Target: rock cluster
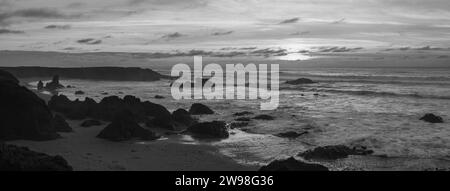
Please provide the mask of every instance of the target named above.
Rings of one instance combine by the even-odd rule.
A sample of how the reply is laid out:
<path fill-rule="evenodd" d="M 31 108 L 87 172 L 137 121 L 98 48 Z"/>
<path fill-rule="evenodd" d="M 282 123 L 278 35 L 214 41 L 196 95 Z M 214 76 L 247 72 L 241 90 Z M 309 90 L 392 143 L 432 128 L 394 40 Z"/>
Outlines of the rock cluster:
<path fill-rule="evenodd" d="M 49 106 L 51 109 L 64 114 L 70 119 L 78 120 L 82 119 L 89 118 L 107 121 L 113 121 L 116 113 L 123 110 L 129 110 L 133 115 L 137 123 L 138 122 L 147 122 L 159 127 L 171 129 L 173 125 L 172 115 L 164 106 L 147 101 L 143 102 L 138 98 L 128 95 L 122 99 L 116 96 L 105 97 L 98 103 L 93 100 L 94 99 L 87 98 L 83 101 L 76 100 L 71 102 L 65 95 L 54 95 L 49 102 Z"/>
<path fill-rule="evenodd" d="M 59 80 L 59 76 L 57 75 L 53 76 L 53 77 L 52 81 L 46 84 L 44 88 L 45 89 L 49 91 L 54 91 L 58 89 L 64 88 L 64 86 L 60 84 Z"/>

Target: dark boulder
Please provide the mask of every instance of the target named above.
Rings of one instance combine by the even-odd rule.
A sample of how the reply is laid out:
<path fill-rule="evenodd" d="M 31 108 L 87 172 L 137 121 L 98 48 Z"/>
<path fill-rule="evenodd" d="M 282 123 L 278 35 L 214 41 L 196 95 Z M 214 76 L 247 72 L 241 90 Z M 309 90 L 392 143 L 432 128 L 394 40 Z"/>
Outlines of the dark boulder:
<path fill-rule="evenodd" d="M 214 122 L 210 122 L 198 123 L 189 127 L 187 132 L 190 132 L 200 138 L 227 138 L 229 137 L 229 133 L 225 122 L 221 121 L 212 121 Z"/>
<path fill-rule="evenodd" d="M 259 171 L 328 171 L 330 170 L 326 167 L 322 165 L 318 164 L 311 164 L 300 161 L 296 159 L 292 157 L 284 160 L 278 160 L 274 161 L 267 165 L 260 168 Z"/>
<path fill-rule="evenodd" d="M 173 120 L 186 126 L 190 126 L 196 123 L 196 120 L 193 118 L 192 117 L 189 112 L 183 109 L 178 109 L 172 113 L 172 116 Z"/>
<path fill-rule="evenodd" d="M 309 150 L 305 152 L 299 154 L 298 156 L 300 156 L 307 160 L 333 160 L 346 158 L 350 155 L 368 155 L 373 154 L 373 150 L 369 150 L 365 147 L 355 147 L 351 148 L 343 145 L 337 145 L 335 146 L 330 146 L 318 147 L 312 150 Z"/>
<path fill-rule="evenodd" d="M 78 95 L 84 95 L 86 93 L 82 91 L 77 91 L 73 94 Z"/>
<path fill-rule="evenodd" d="M 444 122 L 442 118 L 443 117 L 437 116 L 436 115 L 429 113 L 431 114 L 427 114 L 421 118 L 419 119 L 430 123 L 442 123 Z"/>
<path fill-rule="evenodd" d="M 144 112 L 146 116 L 150 116 L 151 118 L 152 119 L 147 122 L 147 126 L 151 127 L 155 126 L 166 129 L 171 130 L 175 130 L 174 120 L 173 119 L 172 115 L 164 106 L 157 104 L 152 103 L 147 101 L 143 103 L 144 108 Z"/>
<path fill-rule="evenodd" d="M 274 135 L 278 137 L 285 138 L 294 139 L 306 134 L 308 134 L 308 132 L 304 131 L 306 132 L 297 133 L 299 132 L 292 131 L 288 131 L 290 132 L 281 133 Z"/>
<path fill-rule="evenodd" d="M 49 155 L 32 151 L 27 148 L 23 147 L 19 147 L 11 145 L 0 143 L 0 171 L 72 171 L 72 167 L 68 165 L 66 160 L 60 156 L 49 156 Z"/>
<path fill-rule="evenodd" d="M 2 71 L 0 73 L 0 115 L 2 119 L 0 121 L 0 140 L 11 140 L 22 139 L 39 141 L 56 139 L 60 137 L 53 126 L 52 123 L 53 116 L 49 109 L 44 101 L 31 91 L 26 88 L 19 85 L 17 80 L 9 73 Z"/>
<path fill-rule="evenodd" d="M 253 113 L 252 112 L 245 111 L 243 112 L 239 112 L 232 115 L 234 116 L 241 116 L 252 115 Z"/>
<path fill-rule="evenodd" d="M 68 133 L 69 132 L 73 132 L 73 130 L 66 121 L 61 115 L 55 115 L 52 122 L 54 127 L 55 128 L 57 132 L 64 132 Z"/>
<path fill-rule="evenodd" d="M 305 78 L 300 78 L 298 79 L 284 82 L 287 84 L 294 85 L 308 84 L 310 84 L 317 83 L 313 81 L 313 80 Z"/>
<path fill-rule="evenodd" d="M 87 127 L 98 126 L 103 125 L 103 123 L 97 120 L 87 120 L 85 121 L 79 126 L 83 127 Z"/>
<path fill-rule="evenodd" d="M 48 91 L 53 91 L 59 89 L 64 88 L 64 86 L 60 84 L 59 80 L 59 76 L 57 75 L 53 76 L 53 77 L 52 81 L 48 83 L 45 85 L 45 89 L 50 90 Z"/>
<path fill-rule="evenodd" d="M 140 126 L 140 125 L 136 123 L 133 115 L 131 111 L 125 110 L 124 111 L 118 112 L 115 116 L 113 122 L 103 129 L 97 137 L 99 138 L 106 139 L 112 141 L 124 141 L 136 138 L 143 140 L 155 140 L 159 138 L 155 133 L 145 129 Z"/>
<path fill-rule="evenodd" d="M 203 115 L 214 114 L 214 111 L 210 109 L 210 108 L 205 105 L 198 103 L 196 103 L 192 105 L 189 111 L 190 114 L 195 115 Z"/>
<path fill-rule="evenodd" d="M 269 115 L 259 115 L 255 117 L 254 118 L 254 119 L 261 120 L 274 120 L 275 118 Z"/>

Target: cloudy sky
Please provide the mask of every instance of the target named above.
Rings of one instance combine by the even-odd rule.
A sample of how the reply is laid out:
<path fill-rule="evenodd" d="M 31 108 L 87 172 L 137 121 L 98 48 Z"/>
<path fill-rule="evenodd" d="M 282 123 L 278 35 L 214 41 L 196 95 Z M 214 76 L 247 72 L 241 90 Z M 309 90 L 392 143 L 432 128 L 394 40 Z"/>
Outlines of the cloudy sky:
<path fill-rule="evenodd" d="M 320 47 L 339 47 L 341 51 L 363 50 L 410 47 L 450 48 L 450 0 L 444 0 L 188 0 L 10 0 L 0 0 L 0 49 L 5 50 L 94 51 L 130 51 L 134 52 L 188 50 L 221 50 L 237 48 L 280 48 L 292 50 L 308 50 Z"/>

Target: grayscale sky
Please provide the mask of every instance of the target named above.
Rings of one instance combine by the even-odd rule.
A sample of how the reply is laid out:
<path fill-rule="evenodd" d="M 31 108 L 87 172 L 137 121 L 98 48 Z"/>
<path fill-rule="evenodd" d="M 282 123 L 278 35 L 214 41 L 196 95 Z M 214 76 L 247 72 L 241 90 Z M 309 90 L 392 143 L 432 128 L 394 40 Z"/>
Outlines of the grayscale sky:
<path fill-rule="evenodd" d="M 317 47 L 335 46 L 353 48 L 363 48 L 364 50 L 406 47 L 415 47 L 450 48 L 450 0 L 444 0 L 188 0 L 0 0 L 0 49 L 5 50 L 94 51 L 130 51 L 134 52 L 188 50 L 194 49 L 213 50 L 231 47 L 271 47 L 275 47 L 293 50 L 305 50 Z"/>

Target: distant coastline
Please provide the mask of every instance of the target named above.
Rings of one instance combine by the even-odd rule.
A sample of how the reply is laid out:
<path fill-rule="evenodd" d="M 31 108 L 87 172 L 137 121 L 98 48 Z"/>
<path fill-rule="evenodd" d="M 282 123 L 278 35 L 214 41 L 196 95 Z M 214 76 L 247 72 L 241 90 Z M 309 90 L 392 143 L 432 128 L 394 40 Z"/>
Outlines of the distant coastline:
<path fill-rule="evenodd" d="M 19 78 L 49 78 L 55 75 L 59 75 L 61 78 L 72 79 L 95 80 L 118 81 L 157 81 L 163 79 L 171 79 L 170 76 L 163 75 L 150 69 L 146 69 L 135 67 L 87 67 L 69 68 L 47 67 L 25 67 L 0 67 L 1 70 L 7 71 L 11 73 Z"/>

